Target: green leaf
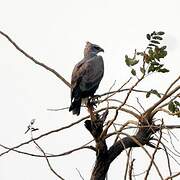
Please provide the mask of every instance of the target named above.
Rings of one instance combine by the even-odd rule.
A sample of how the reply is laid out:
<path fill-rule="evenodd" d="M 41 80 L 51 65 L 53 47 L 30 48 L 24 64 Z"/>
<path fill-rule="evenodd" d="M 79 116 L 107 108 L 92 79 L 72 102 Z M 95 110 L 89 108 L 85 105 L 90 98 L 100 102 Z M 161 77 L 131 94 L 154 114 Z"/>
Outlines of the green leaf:
<path fill-rule="evenodd" d="M 136 72 L 135 69 L 132 69 L 131 72 L 132 75 L 135 76 L 136 76 Z"/>
<path fill-rule="evenodd" d="M 134 59 L 129 58 L 126 54 L 125 59 L 125 61 L 127 66 L 132 66 L 136 65 L 139 61 Z"/>
<path fill-rule="evenodd" d="M 149 41 L 151 39 L 151 35 L 149 34 L 147 34 L 146 37 Z"/>
<path fill-rule="evenodd" d="M 170 111 L 174 113 L 176 109 L 176 108 L 175 104 L 171 101 L 168 106 L 169 111 Z"/>
<path fill-rule="evenodd" d="M 153 94 L 159 97 L 160 99 L 161 97 L 161 96 L 157 90 L 152 89 L 151 92 Z"/>
<path fill-rule="evenodd" d="M 151 64 L 149 67 L 148 72 L 148 73 L 153 72 L 157 69 L 156 68 L 155 66 Z"/>
<path fill-rule="evenodd" d="M 163 50 L 161 50 L 159 56 L 161 57 L 159 58 L 163 58 L 167 55 L 167 51 Z"/>
<path fill-rule="evenodd" d="M 161 96 L 157 90 L 153 89 L 151 89 L 151 90 L 147 92 L 146 97 L 146 98 L 150 97 L 151 94 L 153 94 L 159 97 L 160 99 L 161 97 Z"/>
<path fill-rule="evenodd" d="M 127 55 L 125 55 L 125 62 L 127 66 L 130 66 L 130 61 Z"/>
<path fill-rule="evenodd" d="M 174 101 L 175 105 L 180 107 L 180 102 L 176 101 Z"/>
<path fill-rule="evenodd" d="M 159 69 L 158 72 L 166 73 L 170 71 L 169 70 L 165 68 L 161 68 L 163 69 Z"/>
<path fill-rule="evenodd" d="M 156 35 L 164 35 L 166 33 L 162 31 L 160 31 L 156 33 L 158 34 Z"/>
<path fill-rule="evenodd" d="M 153 40 L 151 40 L 151 43 L 158 44 L 160 44 L 160 42 Z"/>
<path fill-rule="evenodd" d="M 131 66 L 137 65 L 136 64 L 140 61 L 138 60 L 134 60 L 132 61 L 131 62 Z"/>
<path fill-rule="evenodd" d="M 161 64 L 157 63 L 159 62 L 153 61 L 151 64 L 155 66 L 159 66 Z"/>
<path fill-rule="evenodd" d="M 149 98 L 151 93 L 149 91 L 148 93 L 147 91 L 146 98 Z"/>
<path fill-rule="evenodd" d="M 148 46 L 147 49 L 152 49 L 152 47 Z"/>
<path fill-rule="evenodd" d="M 154 30 L 152 34 L 151 32 L 151 36 L 157 35 L 157 34 Z"/>
<path fill-rule="evenodd" d="M 157 40 L 155 39 L 159 40 L 162 40 L 163 38 L 159 36 L 153 36 L 153 39 Z"/>
<path fill-rule="evenodd" d="M 148 53 L 150 54 L 148 55 L 153 55 L 154 51 L 151 49 L 149 49 Z"/>
<path fill-rule="evenodd" d="M 159 49 L 165 50 L 167 47 L 168 46 L 163 46 Z"/>
<path fill-rule="evenodd" d="M 135 54 L 139 55 L 144 56 L 145 53 L 143 52 L 138 52 Z"/>
<path fill-rule="evenodd" d="M 151 46 L 158 47 L 157 45 L 151 43 L 147 46 Z"/>

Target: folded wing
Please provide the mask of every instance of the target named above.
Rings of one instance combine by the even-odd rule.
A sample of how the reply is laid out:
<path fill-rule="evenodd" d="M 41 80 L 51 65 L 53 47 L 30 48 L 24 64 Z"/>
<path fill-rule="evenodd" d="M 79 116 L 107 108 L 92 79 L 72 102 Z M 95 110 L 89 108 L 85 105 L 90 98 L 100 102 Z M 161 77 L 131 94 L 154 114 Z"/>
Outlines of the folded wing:
<path fill-rule="evenodd" d="M 72 74 L 71 86 L 71 105 L 69 110 L 71 111 L 72 109 L 73 113 L 74 114 L 75 114 L 79 115 L 80 111 L 81 103 L 82 98 L 85 98 L 90 96 L 92 97 L 97 89 L 102 78 L 104 73 L 104 67 L 103 60 L 101 56 L 93 56 L 92 58 L 81 60 L 75 67 Z"/>

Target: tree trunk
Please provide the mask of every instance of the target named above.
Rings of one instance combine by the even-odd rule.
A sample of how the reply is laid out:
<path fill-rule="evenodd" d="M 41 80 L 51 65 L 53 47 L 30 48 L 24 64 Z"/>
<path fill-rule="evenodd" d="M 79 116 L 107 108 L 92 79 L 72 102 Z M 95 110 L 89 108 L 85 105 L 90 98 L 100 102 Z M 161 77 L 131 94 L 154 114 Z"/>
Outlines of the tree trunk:
<path fill-rule="evenodd" d="M 105 180 L 106 175 L 109 169 L 110 165 L 115 158 L 117 158 L 117 156 L 121 154 L 122 151 L 128 148 L 133 147 L 139 147 L 139 143 L 143 145 L 148 144 L 149 144 L 149 142 L 151 135 L 158 131 L 160 129 L 158 127 L 154 128 L 145 126 L 148 123 L 141 123 L 143 124 L 142 127 L 139 128 L 139 130 L 136 135 L 132 136 L 125 137 L 115 143 L 108 149 L 105 140 L 98 140 L 97 136 L 96 139 L 96 150 L 97 148 L 96 162 L 90 180 Z"/>
<path fill-rule="evenodd" d="M 106 175 L 108 171 L 109 167 L 108 159 L 108 155 L 103 154 L 105 155 L 102 157 L 97 158 L 95 166 L 92 173 L 91 178 L 90 180 L 105 180 Z"/>

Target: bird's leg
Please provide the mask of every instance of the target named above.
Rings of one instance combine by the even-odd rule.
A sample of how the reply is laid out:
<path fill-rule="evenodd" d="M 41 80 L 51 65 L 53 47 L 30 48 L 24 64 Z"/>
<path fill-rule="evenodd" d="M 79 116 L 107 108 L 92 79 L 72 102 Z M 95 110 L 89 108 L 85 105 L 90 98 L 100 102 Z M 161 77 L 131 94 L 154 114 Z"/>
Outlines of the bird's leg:
<path fill-rule="evenodd" d="M 88 111 L 90 114 L 91 120 L 94 121 L 96 120 L 96 114 L 95 116 L 94 111 L 93 102 L 91 102 L 91 98 L 89 99 L 88 100 L 87 105 Z"/>
<path fill-rule="evenodd" d="M 99 100 L 100 97 L 101 99 L 101 95 L 95 95 L 91 98 L 95 101 L 96 101 L 97 104 Z"/>
<path fill-rule="evenodd" d="M 94 99 L 98 100 L 99 97 L 100 99 L 101 95 L 97 95 L 97 94 L 93 96 L 93 100 Z"/>
<path fill-rule="evenodd" d="M 99 104 L 99 98 L 102 96 L 98 95 L 94 95 L 93 98 L 92 96 L 90 100 L 92 105 L 96 107 L 97 107 L 97 104 Z"/>

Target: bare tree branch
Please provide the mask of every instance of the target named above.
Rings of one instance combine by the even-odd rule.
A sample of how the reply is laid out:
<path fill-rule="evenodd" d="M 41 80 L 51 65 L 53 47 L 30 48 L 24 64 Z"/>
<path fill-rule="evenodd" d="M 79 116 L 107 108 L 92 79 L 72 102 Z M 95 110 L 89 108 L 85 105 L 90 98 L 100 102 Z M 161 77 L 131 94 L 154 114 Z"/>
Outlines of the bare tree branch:
<path fill-rule="evenodd" d="M 89 117 L 90 116 L 85 116 L 87 117 L 81 118 L 81 119 L 66 126 L 53 130 L 43 134 L 39 136 L 34 138 L 34 140 L 37 140 L 47 136 L 51 134 L 56 133 L 63 130 L 67 129 L 81 122 Z M 6 151 L 1 153 L 0 156 L 4 156 L 2 155 L 9 153 L 11 151 L 20 147 L 28 144 L 32 142 L 32 138 L 31 140 L 24 142 L 18 145 L 13 147 Z"/>
<path fill-rule="evenodd" d="M 178 115 L 180 115 L 180 111 L 178 111 L 174 113 L 171 112 L 167 110 L 162 108 L 158 108 L 158 111 L 164 112 L 168 114 L 169 115 L 173 116 Z M 156 112 L 157 112 L 157 111 L 156 110 Z"/>
<path fill-rule="evenodd" d="M 163 146 L 167 159 L 169 172 L 170 176 L 172 176 L 172 172 L 171 167 L 169 155 L 165 145 L 161 142 L 161 143 Z M 173 179 L 171 178 L 170 178 L 171 180 Z"/>
<path fill-rule="evenodd" d="M 127 176 L 128 169 L 129 165 L 130 155 L 132 149 L 130 148 L 127 154 L 127 156 L 126 167 L 124 176 L 124 180 L 126 180 Z"/>
<path fill-rule="evenodd" d="M 32 138 L 32 140 L 34 143 L 39 149 L 43 154 L 51 171 L 60 179 L 62 180 L 66 180 L 56 172 L 52 167 L 47 156 L 46 157 L 46 153 L 44 151 L 36 141 Z"/>
<path fill-rule="evenodd" d="M 149 173 L 153 163 L 155 156 L 156 153 L 158 149 L 162 136 L 162 127 L 160 130 L 160 136 L 155 149 L 152 155 L 152 157 L 148 168 L 145 176 L 144 180 L 147 180 Z"/>
<path fill-rule="evenodd" d="M 171 179 L 180 175 L 180 172 L 179 172 L 175 174 L 164 179 L 167 180 Z"/>
<path fill-rule="evenodd" d="M 146 116 L 150 116 L 153 117 L 157 111 L 156 112 L 155 108 L 168 98 L 180 89 L 180 85 L 179 85 L 169 92 L 170 88 L 180 79 L 180 76 L 178 76 L 178 78 L 172 83 L 171 84 L 167 90 L 166 89 L 166 93 L 162 96 L 162 98 L 149 108 L 148 108 L 144 114 L 146 114 Z"/>
<path fill-rule="evenodd" d="M 106 127 L 103 131 L 100 138 L 101 138 L 105 137 L 109 128 L 113 123 L 116 119 L 118 115 L 118 111 L 125 105 L 132 91 L 132 89 L 133 89 L 143 80 L 144 76 L 143 74 L 142 77 L 139 79 L 138 80 L 129 90 L 122 104 L 117 108 L 114 116 L 112 120 L 110 120 L 110 121 Z"/>
<path fill-rule="evenodd" d="M 81 179 L 84 180 L 84 179 L 79 170 L 76 168 L 77 171 Z"/>
<path fill-rule="evenodd" d="M 143 149 L 150 159 L 149 165 L 145 175 L 146 180 L 148 177 L 153 164 L 160 178 L 163 179 L 161 172 L 154 159 L 155 155 L 159 149 L 159 145 L 162 144 L 167 157 L 169 172 L 169 176 L 165 180 L 172 179 L 180 174 L 179 172 L 173 175 L 172 174 L 171 166 L 169 157 L 171 157 L 178 162 L 173 156 L 179 156 L 179 152 L 175 148 L 171 139 L 171 134 L 168 134 L 170 138 L 170 142 L 173 146 L 174 150 L 168 149 L 161 141 L 165 140 L 169 143 L 163 136 L 162 129 L 169 129 L 180 128 L 180 125 L 170 125 L 158 124 L 160 120 L 153 118 L 157 112 L 162 111 L 171 115 L 180 115 L 177 107 L 178 112 L 172 113 L 165 109 L 168 103 L 179 97 L 179 92 L 180 86 L 176 83 L 180 80 L 180 76 L 169 85 L 164 94 L 160 93 L 162 96 L 158 101 L 153 104 L 146 110 L 144 109 L 137 96 L 137 101 L 142 110 L 139 110 L 132 105 L 126 104 L 132 92 L 149 93 L 146 91 L 135 89 L 140 82 L 147 76 L 151 74 L 148 70 L 152 62 L 146 62 L 146 58 L 148 55 L 146 50 L 141 53 L 142 58 L 142 62 L 140 66 L 141 76 L 139 79 L 135 72 L 135 74 L 132 73 L 137 79 L 135 83 L 129 88 L 123 89 L 125 85 L 126 85 L 130 82 L 131 78 L 126 81 L 117 91 L 111 91 L 115 83 L 111 87 L 108 92 L 100 95 L 100 97 L 106 96 L 104 99 L 95 101 L 95 103 L 101 103 L 106 102 L 107 106 L 97 110 L 93 109 L 92 114 L 84 117 L 77 121 L 63 127 L 49 131 L 34 138 L 32 134 L 33 127 L 29 126 L 31 131 L 31 139 L 11 148 L 0 144 L 6 150 L 0 154 L 2 156 L 12 151 L 22 154 L 37 157 L 41 157 L 45 158 L 49 168 L 58 178 L 63 179 L 52 167 L 48 158 L 64 156 L 83 149 L 89 149 L 96 152 L 96 161 L 91 176 L 91 180 L 105 180 L 107 177 L 108 170 L 111 164 L 123 151 L 127 152 L 127 148 L 130 148 L 128 155 L 124 179 L 126 179 L 128 170 L 129 170 L 129 179 L 133 179 L 133 167 L 134 159 L 130 162 L 130 152 L 133 147 L 140 147 Z M 81 146 L 59 154 L 54 154 L 46 153 L 37 142 L 40 139 L 69 128 L 85 120 L 85 126 L 92 136 L 93 140 Z M 72 87 L 69 82 L 56 71 L 43 63 L 40 62 L 26 52 L 21 48 L 4 32 L 0 31 L 0 34 L 6 38 L 15 48 L 31 61 L 51 72 L 70 88 Z M 38 147 L 42 154 L 34 154 L 18 150 L 18 148 L 33 142 Z M 126 113 L 134 117 L 123 124 L 119 124 L 115 123 L 121 111 Z M 123 101 L 116 99 L 109 99 L 118 93 L 127 91 Z M 113 144 L 108 148 L 107 139 L 114 135 L 115 135 Z M 125 133 L 125 132 L 131 128 L 135 128 L 136 132 L 135 134 L 131 136 Z M 155 149 L 151 156 L 149 152 L 143 145 L 147 145 Z M 117 106 L 110 106 L 110 101 L 121 103 Z M 132 60 L 140 62 L 135 59 L 138 54 L 136 49 Z M 115 114 L 109 121 L 106 119 L 110 117 L 109 112 Z M 159 136 L 155 133 L 160 131 L 160 135 L 158 139 L 154 138 L 154 136 Z M 84 179 L 78 169 L 76 169 L 81 179 Z M 113 125 L 114 129 L 108 134 L 109 130 Z M 136 72 L 131 66 L 131 64 L 126 63 L 130 68 Z M 94 141 L 95 143 L 95 147 L 89 144 Z M 150 141 L 157 140 L 156 144 Z M 68 109 L 67 108 L 55 109 L 56 110 Z M 162 70 L 169 71 L 166 69 L 159 69 Z M 161 37 L 156 36 L 157 39 Z M 162 32 L 158 33 L 162 35 Z"/>
<path fill-rule="evenodd" d="M 91 141 L 77 148 L 72 149 L 68 151 L 61 153 L 58 154 L 46 153 L 46 156 L 49 158 L 61 157 L 62 156 L 69 155 L 74 152 L 85 149 L 89 149 L 95 151 L 97 150 L 92 146 L 86 146 L 90 143 L 94 141 L 92 139 Z M 0 147 L 2 147 L 2 148 L 16 152 L 20 154 L 22 154 L 35 157 L 40 157 L 40 158 L 44 157 L 43 155 L 35 154 L 23 151 L 22 151 L 15 149 L 10 148 L 1 144 L 0 143 Z"/>
<path fill-rule="evenodd" d="M 7 34 L 1 31 L 0 30 L 0 34 L 6 38 L 14 47 L 29 59 L 35 63 L 36 64 L 42 67 L 51 72 L 55 75 L 70 88 L 71 86 L 71 84 L 66 80 L 65 79 L 65 78 L 58 73 L 58 72 L 44 64 L 40 62 L 27 53 L 14 42 Z"/>
<path fill-rule="evenodd" d="M 132 180 L 132 177 L 133 167 L 135 159 L 134 158 L 131 162 L 129 169 L 129 180 Z"/>

